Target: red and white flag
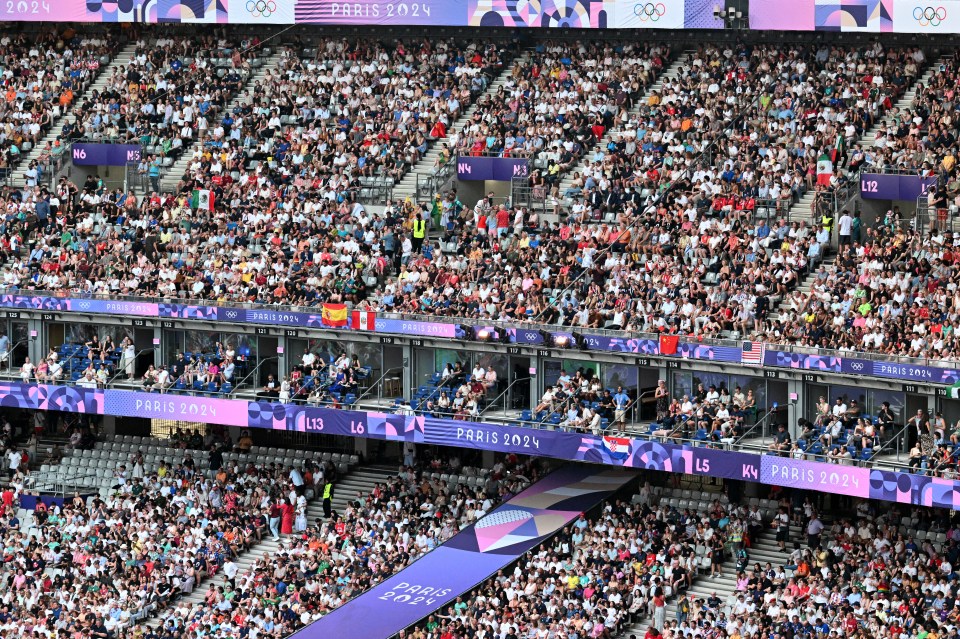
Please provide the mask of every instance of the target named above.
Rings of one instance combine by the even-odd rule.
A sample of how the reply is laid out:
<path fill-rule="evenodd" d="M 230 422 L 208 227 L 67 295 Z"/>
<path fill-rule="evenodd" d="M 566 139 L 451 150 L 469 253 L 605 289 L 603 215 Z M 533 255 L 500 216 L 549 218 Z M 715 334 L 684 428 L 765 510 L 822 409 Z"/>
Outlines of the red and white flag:
<path fill-rule="evenodd" d="M 376 313 L 372 311 L 352 311 L 352 328 L 355 330 L 362 330 L 371 331 L 375 330 L 375 325 Z"/>

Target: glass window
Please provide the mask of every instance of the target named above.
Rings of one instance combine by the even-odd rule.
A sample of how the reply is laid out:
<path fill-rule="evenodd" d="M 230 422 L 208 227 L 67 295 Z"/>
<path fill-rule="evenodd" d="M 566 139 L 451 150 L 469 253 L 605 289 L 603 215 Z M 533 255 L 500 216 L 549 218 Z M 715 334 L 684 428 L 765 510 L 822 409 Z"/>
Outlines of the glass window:
<path fill-rule="evenodd" d="M 508 383 L 509 365 L 509 356 L 497 353 L 482 353 L 477 358 L 477 363 L 486 370 L 492 369 L 496 372 L 497 378 L 497 385 L 492 391 L 494 395 L 488 395 L 488 399 L 493 399 L 505 389 Z"/>
<path fill-rule="evenodd" d="M 603 366 L 603 375 L 601 380 L 604 388 L 612 388 L 623 387 L 631 396 L 635 397 L 639 378 L 637 366 L 622 364 L 607 364 Z"/>
<path fill-rule="evenodd" d="M 906 420 L 906 396 L 904 392 L 879 389 L 869 389 L 867 393 L 868 402 L 867 406 L 867 410 L 870 415 L 874 416 L 878 414 L 882 406 L 883 402 L 889 402 L 890 407 L 894 414 L 898 424 L 904 424 Z"/>
<path fill-rule="evenodd" d="M 863 410 L 867 410 L 867 389 L 855 386 L 830 385 L 830 396 L 828 400 L 832 406 L 837 398 L 841 398 L 843 402 L 849 406 L 852 400 L 856 400 Z"/>
<path fill-rule="evenodd" d="M 107 336 L 111 337 L 115 345 L 119 345 L 126 336 L 133 338 L 133 331 L 132 327 L 119 326 L 107 326 L 91 324 L 65 324 L 65 342 L 73 344 L 83 344 L 90 340 L 93 336 L 97 336 L 101 341 Z"/>
<path fill-rule="evenodd" d="M 674 372 L 673 375 L 672 398 L 681 399 L 683 395 L 692 396 L 693 387 L 693 378 L 691 373 L 687 372 Z"/>
<path fill-rule="evenodd" d="M 467 351 L 459 351 L 451 349 L 436 349 L 433 351 L 435 372 L 441 372 L 445 365 L 449 365 L 452 369 L 457 362 L 461 363 L 466 374 L 469 374 L 473 367 L 473 359 L 471 353 Z"/>
<path fill-rule="evenodd" d="M 692 371 L 692 393 L 690 397 L 692 401 L 701 384 L 705 393 L 713 386 L 718 390 L 722 387 L 727 387 L 728 381 L 728 375 L 720 373 L 716 373 L 697 371 Z M 743 390 L 746 394 L 746 389 Z"/>
<path fill-rule="evenodd" d="M 767 405 L 766 380 L 761 377 L 742 375 L 730 375 L 727 388 L 733 394 L 737 386 L 740 386 L 744 394 L 747 395 L 752 390 L 756 399 L 756 405 L 761 411 L 765 411 L 769 408 Z"/>
<path fill-rule="evenodd" d="M 562 362 L 563 370 L 572 377 L 577 371 L 582 369 L 583 372 L 591 371 L 593 375 L 600 375 L 600 364 L 597 362 L 581 360 L 565 359 Z"/>
<path fill-rule="evenodd" d="M 558 360 L 545 360 L 544 365 L 543 376 L 544 388 L 555 385 L 560 376 L 563 369 L 563 363 Z"/>

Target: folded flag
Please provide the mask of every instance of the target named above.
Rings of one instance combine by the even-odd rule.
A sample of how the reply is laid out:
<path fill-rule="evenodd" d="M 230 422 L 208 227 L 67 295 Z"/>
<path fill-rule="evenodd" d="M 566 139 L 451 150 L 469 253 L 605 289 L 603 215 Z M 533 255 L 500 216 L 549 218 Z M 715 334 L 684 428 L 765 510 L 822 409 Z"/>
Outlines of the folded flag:
<path fill-rule="evenodd" d="M 327 326 L 334 327 L 342 327 L 347 325 L 347 308 L 345 304 L 323 304 L 322 309 L 322 323 Z"/>

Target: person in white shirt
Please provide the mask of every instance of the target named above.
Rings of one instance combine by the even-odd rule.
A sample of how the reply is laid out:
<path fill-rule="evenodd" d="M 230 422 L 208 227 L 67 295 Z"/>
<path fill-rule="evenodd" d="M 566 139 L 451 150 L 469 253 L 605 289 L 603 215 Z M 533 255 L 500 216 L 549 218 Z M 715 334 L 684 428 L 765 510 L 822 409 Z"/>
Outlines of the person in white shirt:
<path fill-rule="evenodd" d="M 832 413 L 835 417 L 842 418 L 844 417 L 847 411 L 847 405 L 843 402 L 842 398 L 837 397 L 835 405 L 832 408 Z"/>
<path fill-rule="evenodd" d="M 25 383 L 29 382 L 32 378 L 35 367 L 31 361 L 29 357 L 26 357 L 20 371 L 22 381 Z"/>
<path fill-rule="evenodd" d="M 307 370 L 311 370 L 316 360 L 316 355 L 309 351 L 308 351 L 303 354 L 302 359 L 302 363 L 303 367 Z"/>
<path fill-rule="evenodd" d="M 11 480 L 18 470 L 22 462 L 22 454 L 16 448 L 12 448 L 7 452 L 8 466 L 8 475 Z"/>
<path fill-rule="evenodd" d="M 853 219 L 845 209 L 838 221 L 838 225 L 839 243 L 841 246 L 845 244 L 850 244 L 852 240 L 852 229 Z"/>
<path fill-rule="evenodd" d="M 160 392 L 163 392 L 170 386 L 171 382 L 169 371 L 167 370 L 166 366 L 161 366 L 160 370 L 157 374 L 157 379 L 156 386 L 159 388 Z"/>

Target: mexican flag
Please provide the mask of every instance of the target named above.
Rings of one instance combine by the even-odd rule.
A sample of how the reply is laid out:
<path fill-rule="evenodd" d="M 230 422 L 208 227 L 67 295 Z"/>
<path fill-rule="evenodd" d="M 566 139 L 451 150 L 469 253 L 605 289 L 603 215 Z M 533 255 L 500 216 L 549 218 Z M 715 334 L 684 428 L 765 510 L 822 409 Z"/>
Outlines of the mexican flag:
<path fill-rule="evenodd" d="M 955 399 L 960 399 L 960 381 L 958 381 L 948 389 L 948 394 L 950 398 Z"/>
<path fill-rule="evenodd" d="M 198 210 L 202 209 L 210 211 L 214 209 L 214 205 L 215 195 L 213 191 L 209 190 L 194 190 L 191 197 L 190 204 L 191 209 Z"/>
<path fill-rule="evenodd" d="M 824 153 L 819 158 L 816 165 L 817 177 L 817 184 L 829 186 L 833 173 L 833 162 L 828 154 Z"/>

